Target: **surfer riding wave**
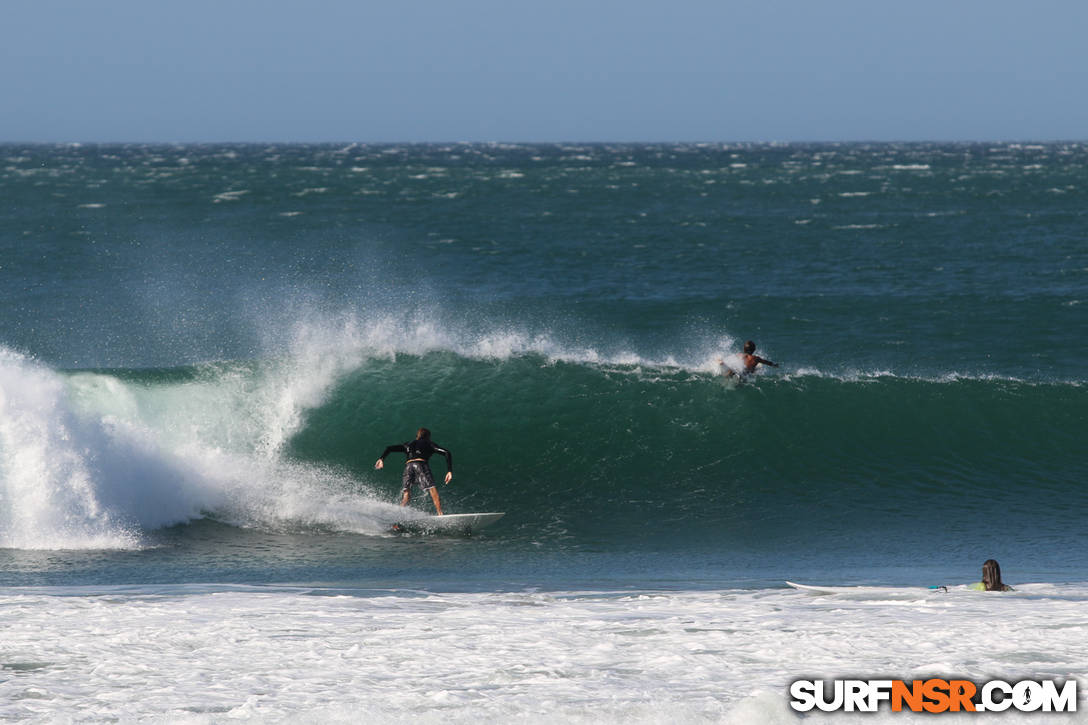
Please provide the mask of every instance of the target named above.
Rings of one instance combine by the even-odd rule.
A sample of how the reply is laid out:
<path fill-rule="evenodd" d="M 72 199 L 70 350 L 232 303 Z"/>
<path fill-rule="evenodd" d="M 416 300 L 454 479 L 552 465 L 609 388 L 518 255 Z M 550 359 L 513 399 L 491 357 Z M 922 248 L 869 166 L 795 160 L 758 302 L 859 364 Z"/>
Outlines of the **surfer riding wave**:
<path fill-rule="evenodd" d="M 452 455 L 450 451 L 434 443 L 430 438 L 430 430 L 420 427 L 414 440 L 406 443 L 387 446 L 373 467 L 378 470 L 383 469 L 385 457 L 393 452 L 406 453 L 407 459 L 402 479 L 403 484 L 401 506 L 406 506 L 410 500 L 411 488 L 417 486 L 429 492 L 438 516 L 443 514 L 439 495 L 429 463 L 430 457 L 436 453 L 444 455 L 447 463 L 447 472 L 443 482 L 449 484 L 452 479 Z"/>
<path fill-rule="evenodd" d="M 755 355 L 756 345 L 753 340 L 747 340 L 744 345 L 741 357 L 741 362 L 744 368 L 739 371 L 735 370 L 728 366 L 724 360 L 718 359 L 719 366 L 723 368 L 724 377 L 731 378 L 735 376 L 746 377 L 755 373 L 759 365 L 778 367 L 778 364 L 774 362 Z"/>

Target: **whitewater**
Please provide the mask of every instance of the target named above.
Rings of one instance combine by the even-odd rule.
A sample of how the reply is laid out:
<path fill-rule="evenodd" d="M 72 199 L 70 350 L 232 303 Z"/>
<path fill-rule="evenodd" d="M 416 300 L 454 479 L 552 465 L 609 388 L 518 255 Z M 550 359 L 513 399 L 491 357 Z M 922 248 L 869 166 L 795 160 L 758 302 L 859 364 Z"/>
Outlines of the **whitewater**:
<path fill-rule="evenodd" d="M 481 717 L 513 722 L 666 722 L 783 723 L 800 721 L 782 695 L 799 676 L 848 677 L 863 673 L 910 678 L 953 676 L 975 680 L 1081 676 L 1088 653 L 1083 638 L 1086 586 L 1022 585 L 1014 595 L 982 597 L 959 589 L 914 598 L 822 596 L 782 589 L 709 591 L 448 593 L 272 587 L 157 586 L 0 591 L 0 609 L 5 631 L 0 679 L 0 716 L 12 720 L 166 722 L 478 722 Z M 1001 717 L 1032 722 L 1084 722 L 1084 713 Z M 919 721 L 927 718 L 886 711 L 867 718 L 879 722 Z M 804 722 L 842 719 L 813 715 Z M 1068 643 L 1055 649 L 1055 636 Z M 950 721 L 978 719 L 964 714 Z"/>

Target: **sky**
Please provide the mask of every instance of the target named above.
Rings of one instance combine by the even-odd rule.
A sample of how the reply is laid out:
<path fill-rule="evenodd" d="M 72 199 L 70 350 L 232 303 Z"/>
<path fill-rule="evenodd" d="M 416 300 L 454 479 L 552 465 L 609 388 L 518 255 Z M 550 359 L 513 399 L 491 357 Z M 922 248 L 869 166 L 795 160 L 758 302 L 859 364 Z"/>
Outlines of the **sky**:
<path fill-rule="evenodd" d="M 745 0 L 5 0 L 0 7 L 0 142 L 367 142 L 970 141 L 1085 140 L 1088 135 L 1088 4 L 1082 0 Z"/>

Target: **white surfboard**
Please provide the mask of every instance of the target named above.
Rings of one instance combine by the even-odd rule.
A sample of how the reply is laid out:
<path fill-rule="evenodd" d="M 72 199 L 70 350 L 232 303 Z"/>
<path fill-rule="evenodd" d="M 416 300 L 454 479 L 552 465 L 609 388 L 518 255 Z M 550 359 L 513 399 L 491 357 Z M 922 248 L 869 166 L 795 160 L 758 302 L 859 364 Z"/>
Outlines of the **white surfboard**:
<path fill-rule="evenodd" d="M 795 583 L 787 580 L 785 583 L 792 588 L 817 594 L 829 595 L 834 594 L 872 595 L 888 597 L 915 596 L 938 592 L 948 592 L 948 587 L 889 587 L 867 586 L 818 586 Z"/>
<path fill-rule="evenodd" d="M 471 534 L 495 522 L 504 516 L 506 512 L 447 514 L 442 516 L 432 515 L 407 519 L 393 524 L 394 532 L 425 533 L 442 533 Z"/>

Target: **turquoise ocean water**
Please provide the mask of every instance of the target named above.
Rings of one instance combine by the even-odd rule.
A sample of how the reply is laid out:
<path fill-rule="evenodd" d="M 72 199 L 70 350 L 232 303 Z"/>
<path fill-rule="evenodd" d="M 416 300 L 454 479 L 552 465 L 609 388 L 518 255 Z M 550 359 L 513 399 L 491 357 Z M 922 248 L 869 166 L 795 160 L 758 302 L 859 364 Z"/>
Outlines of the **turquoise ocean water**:
<path fill-rule="evenodd" d="M 0 146 L 0 586 L 11 592 L 130 591 L 148 597 L 164 587 L 322 587 L 331 591 L 464 593 L 779 590 L 787 579 L 837 584 L 924 585 L 976 581 L 982 560 L 997 557 L 1010 582 L 1087 582 L 1088 390 L 1088 146 L 1081 144 L 650 145 L 369 145 Z M 474 537 L 389 536 L 400 484 L 397 455 L 382 473 L 371 467 L 385 445 L 408 440 L 421 424 L 454 453 L 456 478 L 441 490 L 447 512 L 507 511 L 505 519 Z M 749 339 L 779 365 L 735 387 L 719 376 L 719 362 Z"/>
<path fill-rule="evenodd" d="M 835 579 L 895 580 L 966 573 L 991 554 L 1032 575 L 1079 580 L 1087 563 L 1081 512 L 1086 501 L 1085 299 L 1088 288 L 1088 149 L 1080 145 L 303 146 L 3 146 L 0 288 L 8 435 L 0 438 L 0 542 L 14 567 L 8 583 L 243 580 L 388 579 L 453 587 L 452 574 L 401 562 L 400 543 L 374 542 L 332 513 L 294 512 L 281 500 L 318 489 L 346 503 L 397 498 L 396 465 L 379 475 L 370 468 L 380 450 L 426 424 L 456 454 L 457 480 L 446 492 L 449 510 L 506 510 L 506 521 L 467 548 L 455 580 L 484 588 L 604 579 L 634 586 L 675 575 L 692 582 L 753 581 L 816 567 Z M 215 454 L 292 470 L 239 486 L 176 470 L 179 455 L 213 469 Z M 716 375 L 717 362 L 750 338 L 781 366 L 734 390 Z M 58 385 L 49 413 L 6 388 Z M 83 426 L 68 444 L 26 432 L 33 424 Z M 38 564 L 52 537 L 67 550 L 64 567 Z M 129 471 L 130 446 L 137 446 L 151 472 Z"/>

